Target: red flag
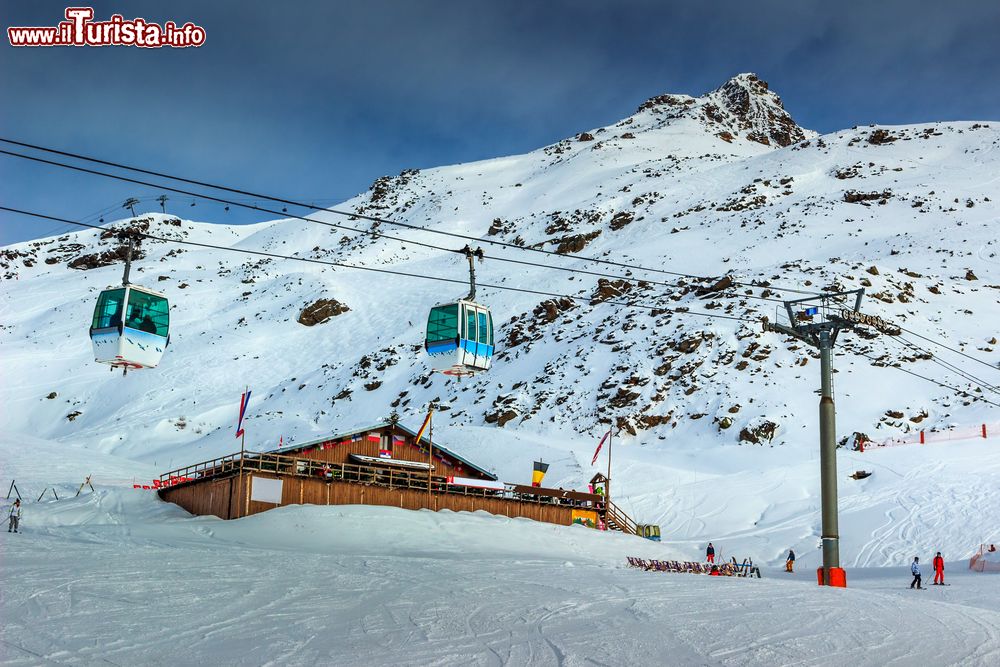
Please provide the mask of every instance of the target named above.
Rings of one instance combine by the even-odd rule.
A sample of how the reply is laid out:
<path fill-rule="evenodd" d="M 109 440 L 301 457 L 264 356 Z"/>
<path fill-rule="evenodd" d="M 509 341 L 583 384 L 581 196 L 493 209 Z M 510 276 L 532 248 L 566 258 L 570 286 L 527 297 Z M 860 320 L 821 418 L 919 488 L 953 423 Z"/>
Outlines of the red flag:
<path fill-rule="evenodd" d="M 251 392 L 248 388 L 241 397 L 241 400 L 238 425 L 236 433 L 236 438 L 241 438 L 244 434 L 244 430 L 242 427 L 249 401 Z"/>
<path fill-rule="evenodd" d="M 603 436 L 598 445 L 593 457 L 592 462 L 593 466 L 596 462 L 600 452 L 603 445 L 610 435 L 612 430 L 610 428 L 609 431 Z"/>

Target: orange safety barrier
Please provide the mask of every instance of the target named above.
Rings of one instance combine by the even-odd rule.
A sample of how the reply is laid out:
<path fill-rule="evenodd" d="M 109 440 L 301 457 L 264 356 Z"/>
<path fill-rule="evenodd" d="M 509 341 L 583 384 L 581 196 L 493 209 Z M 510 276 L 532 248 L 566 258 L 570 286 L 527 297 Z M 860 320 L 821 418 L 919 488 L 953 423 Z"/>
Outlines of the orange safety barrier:
<path fill-rule="evenodd" d="M 993 556 L 1000 552 L 987 552 L 985 545 L 981 545 L 978 552 L 970 558 L 969 565 L 969 569 L 978 572 L 1000 572 L 1000 560 L 994 559 Z"/>
<path fill-rule="evenodd" d="M 964 440 L 976 438 L 986 439 L 1000 437 L 1000 423 L 992 424 L 984 423 L 976 426 L 961 427 L 944 430 L 934 430 L 914 432 L 904 435 L 887 438 L 881 441 L 867 441 L 858 447 L 858 451 L 862 452 L 875 447 L 887 447 L 914 444 L 925 444 L 955 440 Z"/>
<path fill-rule="evenodd" d="M 155 490 L 193 481 L 193 478 L 180 476 L 172 476 L 165 480 L 153 479 L 150 485 L 141 484 L 133 482 L 133 489 L 151 490 Z"/>

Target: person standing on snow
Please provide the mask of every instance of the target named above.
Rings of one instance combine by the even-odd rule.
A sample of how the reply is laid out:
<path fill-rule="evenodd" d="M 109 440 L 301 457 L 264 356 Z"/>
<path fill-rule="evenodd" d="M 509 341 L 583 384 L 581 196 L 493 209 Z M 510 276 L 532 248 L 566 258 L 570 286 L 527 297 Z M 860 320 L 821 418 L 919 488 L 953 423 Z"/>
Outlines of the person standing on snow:
<path fill-rule="evenodd" d="M 710 542 L 707 547 L 706 554 L 706 561 L 710 563 L 714 563 L 715 553 L 714 545 Z"/>
<path fill-rule="evenodd" d="M 944 585 L 944 562 L 940 551 L 938 552 L 933 560 L 933 567 L 935 574 L 933 584 L 936 585 Z"/>
<path fill-rule="evenodd" d="M 795 559 L 794 551 L 790 548 L 786 561 L 786 572 L 793 573 L 793 567 Z"/>
<path fill-rule="evenodd" d="M 921 582 L 921 573 L 919 563 L 919 558 L 915 557 L 911 565 L 911 573 L 913 574 L 914 578 L 910 585 L 911 590 L 915 587 L 918 589 L 922 589 Z"/>
<path fill-rule="evenodd" d="M 20 499 L 17 499 L 12 506 L 9 515 L 9 525 L 8 532 L 13 532 L 17 534 L 22 511 Z"/>

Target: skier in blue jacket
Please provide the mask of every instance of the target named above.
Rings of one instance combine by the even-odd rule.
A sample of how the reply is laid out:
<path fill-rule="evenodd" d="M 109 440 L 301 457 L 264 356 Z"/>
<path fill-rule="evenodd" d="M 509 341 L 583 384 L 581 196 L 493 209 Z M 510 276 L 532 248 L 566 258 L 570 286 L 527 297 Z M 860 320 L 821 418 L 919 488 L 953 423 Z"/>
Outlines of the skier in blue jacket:
<path fill-rule="evenodd" d="M 913 574 L 914 578 L 910 585 L 911 590 L 915 587 L 918 589 L 922 589 L 921 582 L 921 573 L 919 563 L 919 558 L 915 557 L 911 565 L 911 573 Z"/>

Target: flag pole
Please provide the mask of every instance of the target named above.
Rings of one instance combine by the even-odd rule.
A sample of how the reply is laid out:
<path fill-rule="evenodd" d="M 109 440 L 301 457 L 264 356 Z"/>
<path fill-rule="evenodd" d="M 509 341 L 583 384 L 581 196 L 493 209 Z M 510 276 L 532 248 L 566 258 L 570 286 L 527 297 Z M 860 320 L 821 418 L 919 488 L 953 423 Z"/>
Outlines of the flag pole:
<path fill-rule="evenodd" d="M 432 475 L 433 429 L 433 421 L 432 417 L 433 413 L 433 406 L 430 406 L 428 416 L 429 443 L 428 448 L 428 509 L 434 509 L 431 505 L 432 495 Z"/>
<path fill-rule="evenodd" d="M 241 434 L 241 462 L 240 469 L 242 475 L 243 465 L 243 458 L 245 451 L 245 429 L 242 429 L 242 425 L 240 425 L 242 433 Z M 244 413 L 248 408 L 248 400 L 246 405 L 244 405 Z M 248 384 L 245 388 L 244 396 L 248 391 Z"/>
<path fill-rule="evenodd" d="M 242 495 L 243 483 L 244 451 L 245 453 L 245 429 L 242 428 L 242 423 L 240 423 L 239 427 L 242 432 L 241 435 L 241 451 L 240 456 L 239 479 L 239 487 L 240 495 Z M 245 397 L 248 390 L 248 385 L 246 385 L 244 395 Z M 237 511 L 239 514 L 239 507 L 244 503 L 238 503 Z M 244 414 L 248 406 L 249 405 L 244 405 Z"/>
<path fill-rule="evenodd" d="M 612 447 L 614 423 L 613 418 L 609 429 L 608 440 L 608 468 L 607 479 L 605 488 L 606 496 L 605 502 L 609 505 L 610 503 L 610 481 L 611 473 L 612 451 Z"/>

